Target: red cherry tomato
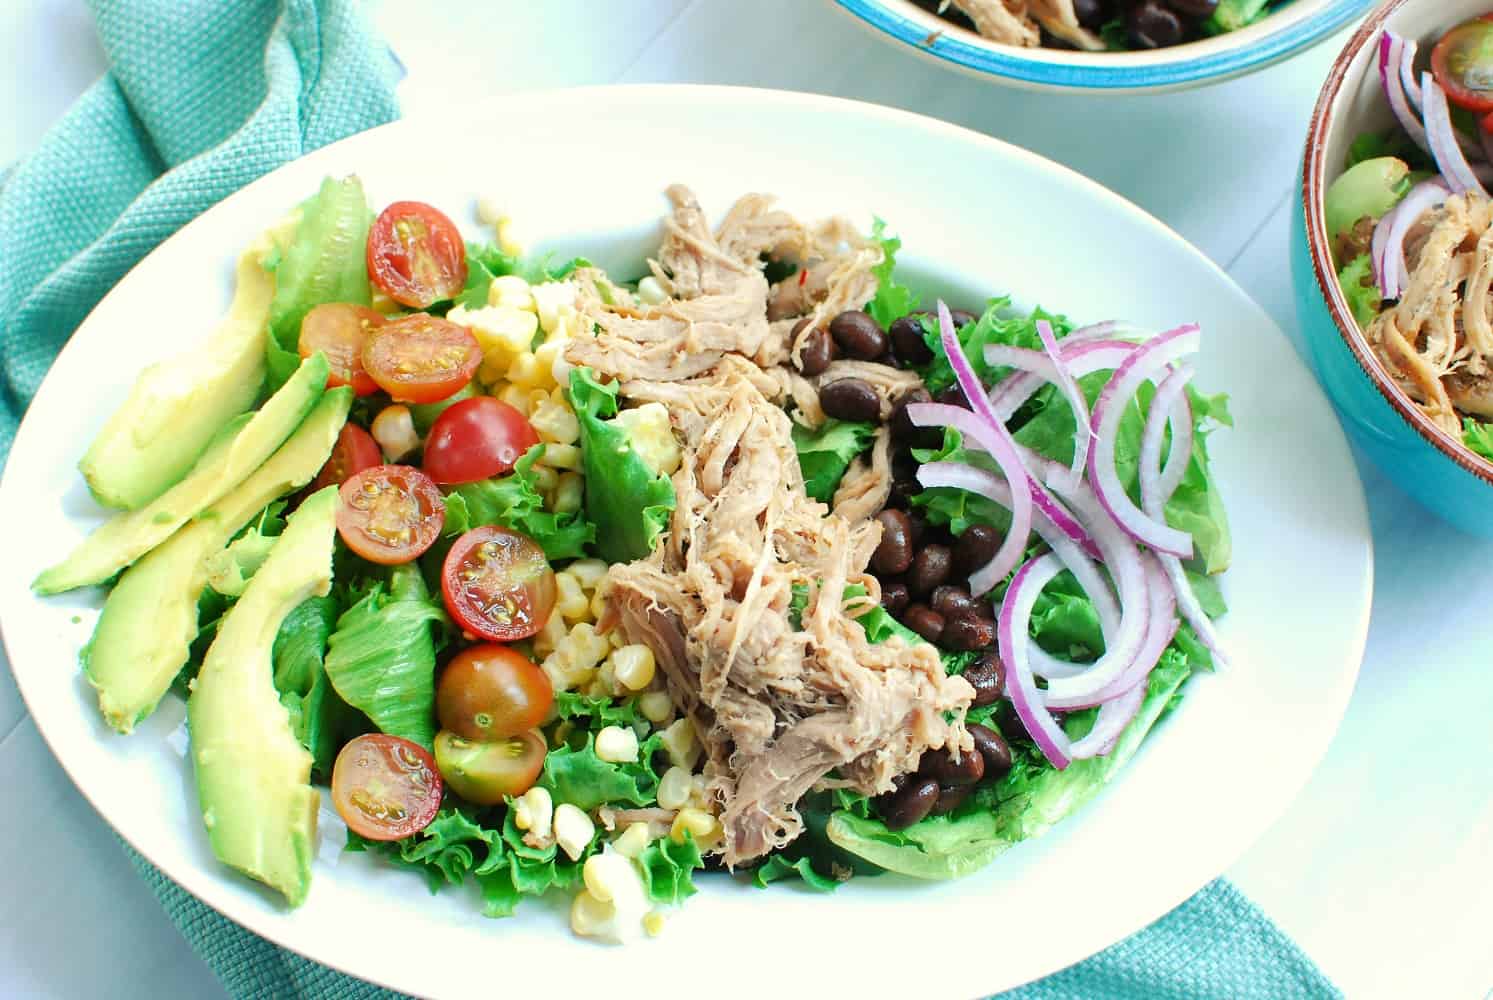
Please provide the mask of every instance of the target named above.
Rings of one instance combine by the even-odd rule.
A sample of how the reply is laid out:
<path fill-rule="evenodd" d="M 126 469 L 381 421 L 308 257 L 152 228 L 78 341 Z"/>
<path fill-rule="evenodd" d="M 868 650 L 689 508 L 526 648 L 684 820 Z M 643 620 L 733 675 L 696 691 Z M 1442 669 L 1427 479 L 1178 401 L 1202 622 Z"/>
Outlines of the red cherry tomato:
<path fill-rule="evenodd" d="M 507 797 L 521 795 L 534 785 L 540 775 L 547 750 L 543 735 L 535 729 L 515 736 L 487 742 L 469 740 L 445 729 L 436 735 L 435 746 L 436 762 L 447 785 L 458 795 L 478 805 L 497 805 Z"/>
<path fill-rule="evenodd" d="M 319 350 L 325 354 L 330 364 L 328 387 L 349 385 L 359 397 L 378 392 L 378 385 L 365 371 L 362 361 L 363 348 L 369 329 L 386 324 L 386 318 L 368 307 L 346 303 L 325 303 L 310 310 L 302 321 L 298 346 L 300 356 L 306 359 Z"/>
<path fill-rule="evenodd" d="M 372 562 L 387 565 L 407 563 L 422 555 L 436 541 L 444 522 L 444 501 L 436 485 L 420 470 L 407 466 L 381 465 L 363 470 L 346 480 L 340 488 L 341 503 L 337 513 L 338 530 L 345 543 L 358 555 Z"/>
<path fill-rule="evenodd" d="M 327 461 L 311 486 L 309 491 L 314 492 L 330 485 L 340 485 L 350 477 L 364 470 L 381 464 L 383 459 L 378 444 L 367 431 L 355 424 L 347 423 L 342 429 Z"/>
<path fill-rule="evenodd" d="M 353 739 L 338 754 L 332 774 L 332 795 L 336 810 L 348 827 L 364 838 L 379 841 L 399 840 L 423 829 L 436 817 L 442 799 L 443 783 L 432 755 L 414 742 L 386 734 L 366 734 Z"/>
<path fill-rule="evenodd" d="M 539 443 L 539 437 L 524 415 L 513 406 L 492 397 L 475 397 L 454 404 L 442 412 L 432 426 L 426 442 L 422 467 L 438 484 L 451 485 L 472 482 L 508 473 L 528 449 Z"/>
<path fill-rule="evenodd" d="M 420 404 L 438 402 L 456 393 L 470 382 L 482 360 L 481 350 L 474 336 L 464 327 L 424 313 L 418 313 L 396 319 L 369 331 L 364 344 L 362 360 L 368 375 L 396 401 Z"/>
<path fill-rule="evenodd" d="M 1452 103 L 1481 114 L 1493 112 L 1493 12 L 1465 22 L 1447 32 L 1436 44 L 1431 54 L 1431 67 L 1436 81 L 1443 89 Z"/>
<path fill-rule="evenodd" d="M 449 550 L 443 566 L 442 587 L 445 606 L 451 615 L 469 635 L 495 642 L 512 642 L 534 635 L 543 628 L 553 610 L 557 593 L 556 578 L 540 546 L 527 536 L 500 526 L 491 525 L 476 528 L 460 536 Z"/>
<path fill-rule="evenodd" d="M 468 273 L 464 243 L 455 225 L 440 211 L 423 202 L 403 201 L 389 205 L 379 216 L 370 230 L 367 246 L 367 269 L 371 280 L 395 301 L 417 309 L 424 309 L 436 302 L 452 298 L 464 288 Z"/>
<path fill-rule="evenodd" d="M 481 644 L 464 649 L 447 664 L 440 676 L 436 697 L 436 712 L 442 728 L 469 740 L 488 741 L 513 737 L 538 726 L 544 721 L 554 701 L 553 686 L 548 676 L 534 662 L 510 647 L 496 644 Z"/>

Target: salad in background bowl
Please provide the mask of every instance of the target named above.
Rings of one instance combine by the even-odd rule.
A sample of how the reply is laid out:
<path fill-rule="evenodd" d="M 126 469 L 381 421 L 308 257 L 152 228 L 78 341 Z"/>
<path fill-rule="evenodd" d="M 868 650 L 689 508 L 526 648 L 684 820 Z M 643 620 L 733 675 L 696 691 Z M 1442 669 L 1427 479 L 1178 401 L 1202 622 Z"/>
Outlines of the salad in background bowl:
<path fill-rule="evenodd" d="M 1407 491 L 1468 531 L 1493 533 L 1493 330 L 1489 321 L 1493 275 L 1493 87 L 1493 8 L 1486 2 L 1424 3 L 1402 0 L 1373 15 L 1335 65 L 1313 115 L 1307 146 L 1293 253 L 1299 314 L 1321 376 L 1366 451 Z"/>

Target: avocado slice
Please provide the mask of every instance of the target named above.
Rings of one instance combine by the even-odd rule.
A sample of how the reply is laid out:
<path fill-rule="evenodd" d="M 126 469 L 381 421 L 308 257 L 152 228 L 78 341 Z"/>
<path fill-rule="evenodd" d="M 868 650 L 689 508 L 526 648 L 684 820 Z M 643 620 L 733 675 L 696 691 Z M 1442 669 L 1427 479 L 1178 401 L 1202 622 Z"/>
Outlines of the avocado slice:
<path fill-rule="evenodd" d="M 225 546 L 265 505 L 307 484 L 325 463 L 346 420 L 353 399 L 351 388 L 330 389 L 292 436 L 247 480 L 124 572 L 108 596 L 91 639 L 81 655 L 85 673 L 98 694 L 100 710 L 110 727 L 125 735 L 152 712 L 187 659 L 198 628 L 198 600 L 209 580 L 214 554 L 226 551 Z"/>
<path fill-rule="evenodd" d="M 265 332 L 276 285 L 261 261 L 286 234 L 274 229 L 262 235 L 238 259 L 233 300 L 213 335 L 194 349 L 145 369 L 138 377 L 127 399 L 105 424 L 78 465 L 94 497 L 104 506 L 134 510 L 157 498 L 186 475 L 220 429 L 234 417 L 252 408 L 265 379 Z"/>
<path fill-rule="evenodd" d="M 292 434 L 324 393 L 329 366 L 325 356 L 319 353 L 303 362 L 295 375 L 256 412 L 231 439 L 222 433 L 182 481 L 145 507 L 117 515 L 99 527 L 61 563 L 43 572 L 33 583 L 33 590 L 41 594 L 53 594 L 92 584 L 103 583 L 171 536 L 178 528 L 211 506 L 251 475 Z"/>
<path fill-rule="evenodd" d="M 330 592 L 338 492 L 331 485 L 309 497 L 290 518 L 282 535 L 236 605 L 228 612 L 194 682 L 188 704 L 193 763 L 202 815 L 215 855 L 225 863 L 281 892 L 292 907 L 300 904 L 308 892 L 316 845 L 319 796 L 310 783 L 313 758 L 292 733 L 290 718 L 273 684 L 272 648 L 281 623 L 303 600 Z"/>
<path fill-rule="evenodd" d="M 1330 185 L 1324 197 L 1324 213 L 1329 236 L 1334 239 L 1352 229 L 1359 220 L 1366 217 L 1380 219 L 1403 199 L 1413 185 L 1409 165 L 1396 157 L 1386 156 L 1360 162 L 1343 173 Z"/>

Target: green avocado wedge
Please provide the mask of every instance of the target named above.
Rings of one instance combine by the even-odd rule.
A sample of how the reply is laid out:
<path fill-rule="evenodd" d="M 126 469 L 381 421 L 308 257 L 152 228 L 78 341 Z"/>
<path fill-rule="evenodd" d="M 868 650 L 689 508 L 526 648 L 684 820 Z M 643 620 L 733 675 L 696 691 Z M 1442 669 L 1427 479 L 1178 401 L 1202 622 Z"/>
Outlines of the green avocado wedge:
<path fill-rule="evenodd" d="M 282 621 L 304 600 L 330 592 L 338 492 L 331 485 L 309 497 L 290 518 L 282 535 L 236 605 L 228 612 L 192 686 L 188 707 L 192 757 L 202 818 L 216 856 L 226 864 L 279 891 L 292 907 L 301 904 L 308 892 L 316 844 L 319 797 L 310 782 L 313 758 L 293 734 L 290 717 L 273 684 L 272 649 Z"/>
<path fill-rule="evenodd" d="M 353 396 L 350 388 L 328 390 L 293 435 L 248 479 L 125 571 L 109 594 L 92 637 L 81 656 L 86 676 L 98 693 L 100 711 L 111 728 L 126 735 L 153 710 L 185 662 L 198 629 L 198 600 L 208 582 L 213 558 L 265 505 L 302 487 L 314 477 L 326 461 L 346 420 Z"/>
<path fill-rule="evenodd" d="M 39 594 L 52 594 L 104 582 L 166 540 L 184 524 L 206 510 L 255 472 L 292 434 L 324 393 L 329 367 L 326 357 L 318 353 L 303 362 L 293 377 L 230 438 L 222 433 L 182 481 L 145 507 L 117 515 L 99 527 L 61 563 L 41 573 L 31 586 Z"/>

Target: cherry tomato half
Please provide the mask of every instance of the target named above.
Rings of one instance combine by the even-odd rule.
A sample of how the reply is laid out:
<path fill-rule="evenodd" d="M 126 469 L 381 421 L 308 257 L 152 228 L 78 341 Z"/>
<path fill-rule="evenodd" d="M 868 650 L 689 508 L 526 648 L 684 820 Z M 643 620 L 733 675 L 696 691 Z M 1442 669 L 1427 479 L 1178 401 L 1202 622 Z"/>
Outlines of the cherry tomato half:
<path fill-rule="evenodd" d="M 460 536 L 449 550 L 443 566 L 442 585 L 445 608 L 469 635 L 497 642 L 509 642 L 533 636 L 545 625 L 554 607 L 557 591 L 556 578 L 540 546 L 527 536 L 496 525 L 478 527 Z"/>
<path fill-rule="evenodd" d="M 1452 103 L 1472 111 L 1482 113 L 1493 112 L 1493 14 L 1486 14 L 1461 24 L 1447 32 L 1436 44 L 1431 54 L 1431 67 L 1436 81 L 1443 89 Z"/>
<path fill-rule="evenodd" d="M 487 742 L 469 740 L 443 729 L 435 739 L 436 762 L 446 783 L 456 794 L 477 805 L 496 805 L 509 796 L 521 795 L 534 785 L 540 775 L 547 749 L 543 736 L 535 729 L 513 737 Z"/>
<path fill-rule="evenodd" d="M 464 242 L 453 222 L 437 209 L 423 202 L 403 201 L 389 205 L 379 216 L 369 232 L 366 255 L 369 278 L 396 302 L 418 309 L 424 309 L 436 302 L 452 298 L 464 288 L 468 273 Z"/>
<path fill-rule="evenodd" d="M 435 761 L 429 752 L 409 740 L 382 733 L 362 735 L 352 740 L 338 754 L 332 774 L 332 796 L 336 811 L 349 828 L 364 838 L 379 841 L 397 840 L 424 829 L 435 818 L 442 799 L 443 782 Z"/>
<path fill-rule="evenodd" d="M 339 486 L 351 476 L 382 463 L 382 454 L 379 446 L 368 431 L 353 423 L 346 423 L 342 429 L 327 461 L 311 486 L 309 491 L 314 492 L 330 485 Z"/>
<path fill-rule="evenodd" d="M 543 722 L 554 702 L 553 686 L 547 675 L 531 660 L 509 647 L 495 644 L 483 644 L 466 648 L 447 664 L 440 677 L 436 695 L 436 711 L 441 727 L 469 740 L 488 741 L 513 737 L 538 726 Z"/>
<path fill-rule="evenodd" d="M 312 308 L 302 320 L 298 346 L 300 357 L 307 358 L 319 350 L 325 354 L 330 364 L 328 387 L 347 385 L 352 387 L 357 396 L 366 396 L 378 391 L 379 386 L 365 371 L 362 361 L 362 351 L 369 329 L 386 324 L 386 318 L 368 307 L 346 303 L 325 303 Z"/>
<path fill-rule="evenodd" d="M 347 479 L 340 488 L 341 503 L 337 513 L 337 525 L 344 542 L 358 555 L 372 562 L 387 565 L 407 563 L 423 554 L 436 540 L 444 523 L 444 501 L 436 485 L 421 471 L 410 466 L 378 465 L 364 470 Z"/>
<path fill-rule="evenodd" d="M 426 442 L 422 467 L 438 484 L 451 485 L 478 481 L 510 472 L 519 458 L 539 441 L 537 433 L 521 411 L 507 403 L 491 397 L 479 396 L 456 403 L 443 411 L 433 424 Z"/>
<path fill-rule="evenodd" d="M 437 402 L 453 395 L 470 382 L 482 360 L 482 352 L 474 336 L 464 327 L 424 313 L 418 313 L 396 319 L 369 331 L 363 348 L 363 365 L 370 377 L 396 401 L 416 404 Z"/>

